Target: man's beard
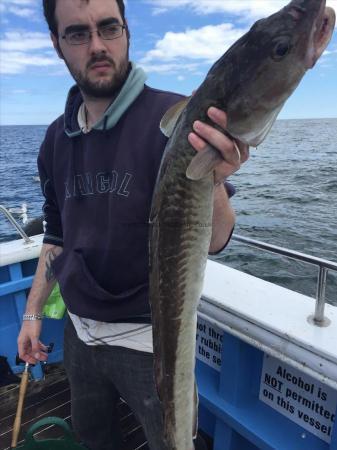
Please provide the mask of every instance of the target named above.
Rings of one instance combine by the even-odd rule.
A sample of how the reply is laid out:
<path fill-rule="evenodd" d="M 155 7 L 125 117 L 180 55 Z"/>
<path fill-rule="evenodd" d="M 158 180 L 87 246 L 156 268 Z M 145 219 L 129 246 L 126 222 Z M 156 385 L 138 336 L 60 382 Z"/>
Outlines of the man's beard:
<path fill-rule="evenodd" d="M 66 63 L 71 74 L 75 80 L 82 93 L 92 98 L 110 98 L 115 96 L 115 95 L 120 89 L 124 83 L 129 73 L 129 67 L 128 54 L 118 67 L 116 67 L 116 63 L 110 58 L 104 55 L 93 56 L 86 66 L 88 71 L 93 64 L 101 62 L 109 62 L 115 70 L 110 79 L 92 81 L 83 73 L 75 70 Z"/>

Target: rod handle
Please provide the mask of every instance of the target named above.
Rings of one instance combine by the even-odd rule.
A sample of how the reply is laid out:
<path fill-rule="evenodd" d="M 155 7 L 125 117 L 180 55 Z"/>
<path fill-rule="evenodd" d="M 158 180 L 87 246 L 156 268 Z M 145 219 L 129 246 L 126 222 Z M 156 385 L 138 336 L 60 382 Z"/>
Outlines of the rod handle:
<path fill-rule="evenodd" d="M 20 384 L 18 404 L 17 408 L 16 415 L 13 427 L 12 439 L 11 448 L 15 448 L 17 445 L 18 437 L 20 432 L 23 407 L 25 396 L 29 378 L 29 374 L 28 369 L 23 372 Z"/>

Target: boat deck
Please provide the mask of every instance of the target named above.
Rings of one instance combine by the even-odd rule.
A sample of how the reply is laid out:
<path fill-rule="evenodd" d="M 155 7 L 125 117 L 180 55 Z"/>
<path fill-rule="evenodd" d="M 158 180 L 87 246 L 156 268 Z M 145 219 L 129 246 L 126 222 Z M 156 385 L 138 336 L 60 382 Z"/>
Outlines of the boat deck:
<path fill-rule="evenodd" d="M 65 420 L 71 427 L 70 401 L 70 388 L 63 368 L 61 364 L 49 365 L 45 367 L 45 379 L 41 381 L 30 381 L 27 388 L 24 405 L 21 424 L 21 430 L 18 442 L 18 445 L 22 444 L 27 430 L 35 423 L 44 417 L 53 416 L 59 417 Z M 19 383 L 0 387 L 0 450 L 9 450 L 11 444 L 13 424 L 15 418 L 19 392 Z M 119 406 L 121 425 L 124 437 L 124 447 L 120 450 L 149 450 L 145 436 L 141 426 L 124 400 L 121 399 Z M 49 426 L 41 429 L 38 433 L 34 435 L 37 439 L 55 439 L 63 436 L 62 431 L 59 427 L 53 426 Z M 212 440 L 200 431 L 196 444 L 196 450 L 208 450 L 212 448 Z"/>
<path fill-rule="evenodd" d="M 30 426 L 40 419 L 49 416 L 56 416 L 61 418 L 70 424 L 70 388 L 65 374 L 61 365 L 46 366 L 46 375 L 45 380 L 36 382 L 30 381 L 27 388 L 21 425 L 21 430 L 18 445 L 22 443 L 26 432 Z M 0 450 L 6 450 L 10 449 L 12 434 L 12 430 L 15 417 L 18 398 L 19 388 L 19 384 L 12 384 L 7 386 L 0 388 Z M 121 400 L 119 407 L 122 430 L 124 434 L 125 446 L 122 450 L 149 450 L 144 434 L 141 427 L 125 402 Z M 58 427 L 50 426 L 38 432 L 36 439 L 58 438 L 62 436 L 62 430 Z"/>

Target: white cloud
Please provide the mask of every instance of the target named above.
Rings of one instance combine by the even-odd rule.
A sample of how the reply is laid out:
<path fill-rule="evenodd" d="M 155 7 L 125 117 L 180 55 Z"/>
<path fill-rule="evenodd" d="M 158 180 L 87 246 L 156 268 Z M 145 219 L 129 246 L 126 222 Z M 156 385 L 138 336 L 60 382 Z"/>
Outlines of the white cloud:
<path fill-rule="evenodd" d="M 283 6 L 288 3 L 287 0 L 236 0 L 144 0 L 153 6 L 155 14 L 163 13 L 172 9 L 181 8 L 187 8 L 198 14 L 205 15 L 213 13 L 229 13 L 237 15 L 243 15 L 247 18 L 255 17 L 254 18 L 265 16 L 271 14 L 279 9 Z"/>
<path fill-rule="evenodd" d="M 49 35 L 50 34 L 38 32 L 12 31 L 10 31 L 5 33 L 4 38 L 0 40 L 0 45 L 1 51 L 9 51 L 18 50 L 27 51 L 46 48 L 51 50 L 52 44 Z"/>
<path fill-rule="evenodd" d="M 249 22 L 256 19 L 267 16 L 276 12 L 284 6 L 289 3 L 289 0 L 143 0 L 147 3 L 153 6 L 153 14 L 162 14 L 173 9 L 182 8 L 188 9 L 200 15 L 204 15 L 216 13 L 232 14 L 240 17 L 240 19 L 245 20 Z M 327 6 L 333 7 L 337 14 L 337 0 L 327 0 Z"/>
<path fill-rule="evenodd" d="M 35 11 L 32 9 L 26 8 L 12 7 L 8 9 L 9 12 L 17 16 L 25 18 L 30 18 L 35 17 Z"/>
<path fill-rule="evenodd" d="M 0 73 L 5 74 L 16 74 L 25 72 L 30 67 L 37 67 L 56 66 L 60 65 L 60 61 L 55 54 L 51 52 L 52 48 L 51 42 L 48 34 L 36 32 L 11 31 L 6 33 L 0 41 L 1 58 Z"/>
<path fill-rule="evenodd" d="M 18 16 L 18 17 L 29 18 L 35 19 L 38 2 L 35 0 L 0 0 L 0 11 L 2 15 L 8 14 L 12 14 Z"/>
<path fill-rule="evenodd" d="M 325 50 L 322 56 L 325 56 L 333 54 L 337 54 L 337 48 L 336 48 L 329 50 Z"/>
<path fill-rule="evenodd" d="M 4 8 L 12 7 L 13 6 L 24 7 L 28 6 L 33 7 L 37 6 L 38 2 L 35 0 L 0 0 L 1 6 Z"/>
<path fill-rule="evenodd" d="M 152 64 L 150 63 L 140 62 L 140 64 L 144 69 L 147 72 L 155 73 L 160 74 L 181 74 L 182 70 L 185 74 L 187 72 L 196 74 L 200 67 L 199 63 L 183 63 L 178 62 L 174 63 L 162 63 L 158 64 L 157 62 Z"/>
<path fill-rule="evenodd" d="M 59 64 L 54 58 L 47 57 L 43 55 L 30 55 L 26 53 L 20 52 L 9 52 L 3 54 L 0 69 L 0 73 L 7 74 L 16 74 L 24 72 L 29 66 L 43 67 L 50 66 L 54 66 Z"/>
<path fill-rule="evenodd" d="M 152 12 L 153 15 L 160 15 L 166 12 L 167 12 L 167 8 L 163 7 L 162 8 L 158 7 L 155 7 Z"/>
<path fill-rule="evenodd" d="M 189 29 L 184 32 L 175 33 L 173 32 L 167 32 L 161 40 L 157 41 L 155 48 L 147 52 L 140 62 L 147 71 L 156 72 L 168 72 L 172 73 L 185 71 L 198 72 L 201 63 L 209 65 L 222 55 L 246 30 L 242 29 L 237 29 L 230 23 L 213 26 L 209 25 L 198 29 Z"/>
<path fill-rule="evenodd" d="M 25 89 L 15 89 L 11 91 L 10 94 L 15 94 L 13 95 L 21 94 L 25 94 L 29 93 L 29 91 Z"/>
<path fill-rule="evenodd" d="M 36 0 L 1 0 L 1 3 L 7 5 L 16 5 L 23 6 L 30 5 L 34 5 L 37 3 Z"/>

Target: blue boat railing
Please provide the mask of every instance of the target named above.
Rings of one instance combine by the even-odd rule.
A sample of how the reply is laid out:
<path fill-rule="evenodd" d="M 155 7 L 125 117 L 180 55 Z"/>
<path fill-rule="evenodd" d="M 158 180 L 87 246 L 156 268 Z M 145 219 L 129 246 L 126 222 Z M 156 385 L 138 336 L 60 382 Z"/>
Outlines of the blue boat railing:
<path fill-rule="evenodd" d="M 316 294 L 316 301 L 314 314 L 307 319 L 315 325 L 320 327 L 329 325 L 330 320 L 324 316 L 325 302 L 325 293 L 327 281 L 328 270 L 337 272 L 337 263 L 324 259 L 305 254 L 297 251 L 291 250 L 249 238 L 233 234 L 232 240 L 243 243 L 250 246 L 299 261 L 305 262 L 318 267 L 318 274 Z"/>

